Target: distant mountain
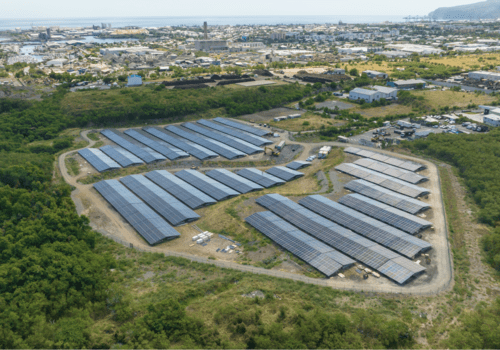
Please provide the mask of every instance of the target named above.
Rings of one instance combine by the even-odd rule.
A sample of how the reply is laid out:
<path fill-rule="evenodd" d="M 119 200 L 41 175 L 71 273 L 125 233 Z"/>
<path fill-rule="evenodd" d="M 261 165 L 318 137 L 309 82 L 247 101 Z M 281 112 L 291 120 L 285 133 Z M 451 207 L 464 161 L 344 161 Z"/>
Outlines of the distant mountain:
<path fill-rule="evenodd" d="M 450 7 L 442 7 L 428 14 L 430 18 L 437 19 L 453 20 L 474 19 L 495 19 L 500 17 L 500 0 L 489 0 L 485 1 L 472 4 Z"/>

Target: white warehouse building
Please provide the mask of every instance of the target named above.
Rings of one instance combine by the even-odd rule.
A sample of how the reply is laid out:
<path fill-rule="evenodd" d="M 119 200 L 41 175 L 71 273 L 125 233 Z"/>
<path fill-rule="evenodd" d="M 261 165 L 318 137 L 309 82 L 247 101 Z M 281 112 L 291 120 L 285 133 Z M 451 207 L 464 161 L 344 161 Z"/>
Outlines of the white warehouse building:
<path fill-rule="evenodd" d="M 364 100 L 369 103 L 370 103 L 376 100 L 380 100 L 381 96 L 381 92 L 375 90 L 371 90 L 360 88 L 356 88 L 352 90 L 351 90 L 349 94 L 349 99 L 352 100 Z"/>
<path fill-rule="evenodd" d="M 468 73 L 468 77 L 471 79 L 479 80 L 484 79 L 494 81 L 499 81 L 500 79 L 500 73 L 483 71 L 476 71 Z"/>
<path fill-rule="evenodd" d="M 374 86 L 373 88 L 379 92 L 381 93 L 381 98 L 396 100 L 397 100 L 397 97 L 398 89 L 382 86 Z"/>

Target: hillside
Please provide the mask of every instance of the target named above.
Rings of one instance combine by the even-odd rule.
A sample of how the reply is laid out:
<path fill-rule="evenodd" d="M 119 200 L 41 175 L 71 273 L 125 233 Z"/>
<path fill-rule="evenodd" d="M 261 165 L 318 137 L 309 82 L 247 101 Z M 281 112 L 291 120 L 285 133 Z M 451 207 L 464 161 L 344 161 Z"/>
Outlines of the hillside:
<path fill-rule="evenodd" d="M 456 6 L 450 7 L 442 7 L 437 9 L 429 14 L 429 17 L 436 19 L 457 20 L 466 19 L 476 19 L 480 18 L 485 19 L 489 18 L 494 19 L 500 17 L 500 0 L 486 0 L 488 1 L 479 2 L 467 5 Z"/>

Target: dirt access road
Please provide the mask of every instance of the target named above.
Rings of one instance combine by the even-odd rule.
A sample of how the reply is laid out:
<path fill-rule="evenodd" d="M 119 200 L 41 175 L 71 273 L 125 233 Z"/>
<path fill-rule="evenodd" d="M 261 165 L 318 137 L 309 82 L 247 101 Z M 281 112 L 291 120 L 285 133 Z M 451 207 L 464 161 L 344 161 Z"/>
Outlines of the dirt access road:
<path fill-rule="evenodd" d="M 149 246 L 121 216 L 94 190 L 92 185 L 83 185 L 76 181 L 85 174 L 75 177 L 69 176 L 65 163 L 66 156 L 76 151 L 74 150 L 60 155 L 58 162 L 61 174 L 66 182 L 75 187 L 72 196 L 77 208 L 78 214 L 88 215 L 88 210 L 98 210 L 99 214 L 98 218 L 106 223 L 106 230 L 101 229 L 98 224 L 91 222 L 92 227 L 102 234 L 120 243 L 142 251 L 156 252 L 171 256 L 183 257 L 193 261 L 210 264 L 225 268 L 301 281 L 306 283 L 330 287 L 335 289 L 381 293 L 391 293 L 428 296 L 437 294 L 453 287 L 453 272 L 451 256 L 448 240 L 446 221 L 442 198 L 438 169 L 435 164 L 422 159 L 402 155 L 382 150 L 376 151 L 396 157 L 410 160 L 425 164 L 429 170 L 431 196 L 430 203 L 434 211 L 434 233 L 431 240 L 437 261 L 437 270 L 430 283 L 399 287 L 385 284 L 361 285 L 354 281 L 343 280 L 338 277 L 327 279 L 316 279 L 286 272 L 263 269 L 227 261 L 214 260 L 190 254 L 176 252 Z M 320 144 L 302 143 L 287 141 L 291 144 L 299 144 L 303 146 L 304 150 L 298 159 L 305 160 L 313 149 L 326 145 L 348 148 L 349 144 L 334 142 L 325 142 Z M 81 133 L 82 138 L 89 142 L 89 147 L 94 146 L 95 142 L 87 138 L 88 130 Z M 87 205 L 83 205 L 84 201 Z M 355 146 L 361 148 L 365 147 Z"/>

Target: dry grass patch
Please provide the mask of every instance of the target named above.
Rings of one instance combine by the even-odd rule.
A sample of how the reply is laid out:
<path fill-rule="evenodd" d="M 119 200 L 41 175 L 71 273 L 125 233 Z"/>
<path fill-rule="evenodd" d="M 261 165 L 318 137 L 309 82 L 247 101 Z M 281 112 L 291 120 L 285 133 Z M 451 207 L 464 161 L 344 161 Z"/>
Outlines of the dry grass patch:
<path fill-rule="evenodd" d="M 447 106 L 468 107 L 466 106 L 472 103 L 478 105 L 484 104 L 488 104 L 495 100 L 495 98 L 491 96 L 487 95 L 461 92 L 457 92 L 448 90 L 446 91 L 412 91 L 412 94 L 419 96 L 423 96 L 425 99 L 424 103 L 431 108 L 439 109 L 440 107 Z"/>
<path fill-rule="evenodd" d="M 359 113 L 365 117 L 370 118 L 375 118 L 384 117 L 388 115 L 404 114 L 408 114 L 412 112 L 412 108 L 408 106 L 397 104 L 391 104 L 391 105 L 379 107 L 369 108 L 366 109 L 356 108 L 355 112 Z"/>
<path fill-rule="evenodd" d="M 274 127 L 294 132 L 314 130 L 319 130 L 322 126 L 326 127 L 343 125 L 346 121 L 340 121 L 328 118 L 322 118 L 321 116 L 311 112 L 306 112 L 302 117 L 295 119 L 289 119 L 279 122 L 275 122 L 270 119 L 269 124 Z"/>

